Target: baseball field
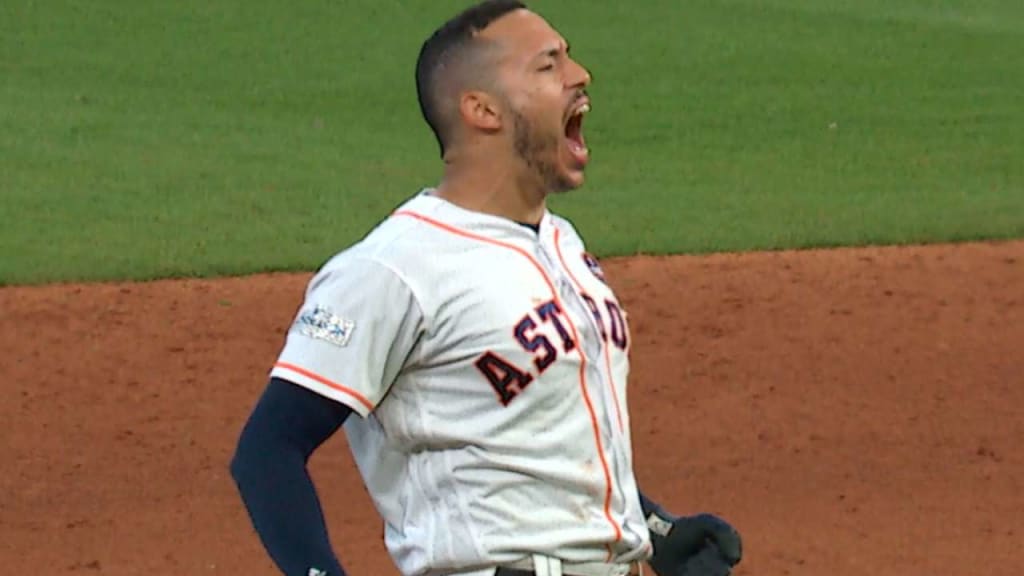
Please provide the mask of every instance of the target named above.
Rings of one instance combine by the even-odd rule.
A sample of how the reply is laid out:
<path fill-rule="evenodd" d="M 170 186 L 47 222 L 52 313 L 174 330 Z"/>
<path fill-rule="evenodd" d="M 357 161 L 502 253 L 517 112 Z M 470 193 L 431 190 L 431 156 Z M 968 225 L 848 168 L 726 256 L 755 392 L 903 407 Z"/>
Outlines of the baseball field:
<path fill-rule="evenodd" d="M 573 53 L 594 74 L 593 109 L 584 128 L 594 157 L 585 188 L 554 199 L 551 207 L 577 224 L 630 313 L 633 338 L 630 396 L 638 477 L 645 491 L 679 513 L 706 509 L 731 519 L 745 536 L 746 554 L 737 576 L 833 576 L 1015 573 L 1024 561 L 1024 4 L 1017 0 L 648 0 L 633 3 L 549 0 L 530 3 L 571 40 Z M 263 386 L 311 272 L 440 175 L 435 143 L 419 116 L 411 73 L 420 42 L 464 2 L 199 0 L 168 2 L 11 0 L 0 3 L 0 462 L 0 574 L 273 574 L 273 568 L 249 523 L 226 468 L 240 428 Z M 337 550 L 353 575 L 397 575 L 383 549 L 380 525 L 339 434 L 310 462 Z"/>

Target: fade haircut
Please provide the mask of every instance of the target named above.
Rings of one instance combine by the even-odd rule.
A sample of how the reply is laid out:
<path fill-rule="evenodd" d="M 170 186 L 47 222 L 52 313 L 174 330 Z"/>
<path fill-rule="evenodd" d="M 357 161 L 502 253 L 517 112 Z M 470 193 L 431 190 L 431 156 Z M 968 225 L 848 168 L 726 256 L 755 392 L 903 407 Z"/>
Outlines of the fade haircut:
<path fill-rule="evenodd" d="M 424 118 L 436 137 L 442 158 L 452 138 L 458 93 L 465 89 L 488 87 L 490 74 L 478 66 L 492 47 L 476 36 L 497 19 L 513 11 L 526 8 L 525 3 L 514 0 L 486 0 L 466 9 L 441 26 L 423 43 L 417 62 L 415 75 L 418 100 Z"/>

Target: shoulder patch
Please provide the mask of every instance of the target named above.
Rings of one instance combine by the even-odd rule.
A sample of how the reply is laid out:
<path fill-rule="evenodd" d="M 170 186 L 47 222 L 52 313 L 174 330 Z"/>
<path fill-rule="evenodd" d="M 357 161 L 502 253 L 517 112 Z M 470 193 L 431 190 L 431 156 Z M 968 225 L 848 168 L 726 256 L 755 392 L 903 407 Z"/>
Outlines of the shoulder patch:
<path fill-rule="evenodd" d="M 322 340 L 336 346 L 343 347 L 347 345 L 355 328 L 355 322 L 334 314 L 328 307 L 321 305 L 316 305 L 311 309 L 303 310 L 293 325 L 293 329 L 299 333 L 314 339 Z"/>

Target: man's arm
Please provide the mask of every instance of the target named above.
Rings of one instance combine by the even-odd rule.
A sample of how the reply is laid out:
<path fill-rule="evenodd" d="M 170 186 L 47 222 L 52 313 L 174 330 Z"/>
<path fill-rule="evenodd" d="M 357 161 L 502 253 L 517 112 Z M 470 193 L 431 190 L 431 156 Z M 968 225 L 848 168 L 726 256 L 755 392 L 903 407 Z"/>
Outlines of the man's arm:
<path fill-rule="evenodd" d="M 282 572 L 288 576 L 308 576 L 314 569 L 331 576 L 344 576 L 344 572 L 331 547 L 319 500 L 306 466 L 310 455 L 340 427 L 352 411 L 349 407 L 280 378 L 272 378 L 249 418 L 240 436 L 230 469 L 254 527 L 267 551 Z"/>

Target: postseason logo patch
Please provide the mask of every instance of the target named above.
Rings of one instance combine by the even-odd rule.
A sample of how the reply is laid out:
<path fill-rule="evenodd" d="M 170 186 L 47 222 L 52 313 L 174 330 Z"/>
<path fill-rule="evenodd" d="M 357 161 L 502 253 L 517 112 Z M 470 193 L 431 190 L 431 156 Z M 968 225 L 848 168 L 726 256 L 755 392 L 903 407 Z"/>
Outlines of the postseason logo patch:
<path fill-rule="evenodd" d="M 597 259 L 592 255 L 584 251 L 582 257 L 589 270 L 602 282 L 607 283 L 604 273 Z"/>
<path fill-rule="evenodd" d="M 312 309 L 302 311 L 294 325 L 294 329 L 299 333 L 314 339 L 322 340 L 336 346 L 343 347 L 347 345 L 355 326 L 354 322 L 334 314 L 330 309 L 322 305 L 316 305 Z"/>

